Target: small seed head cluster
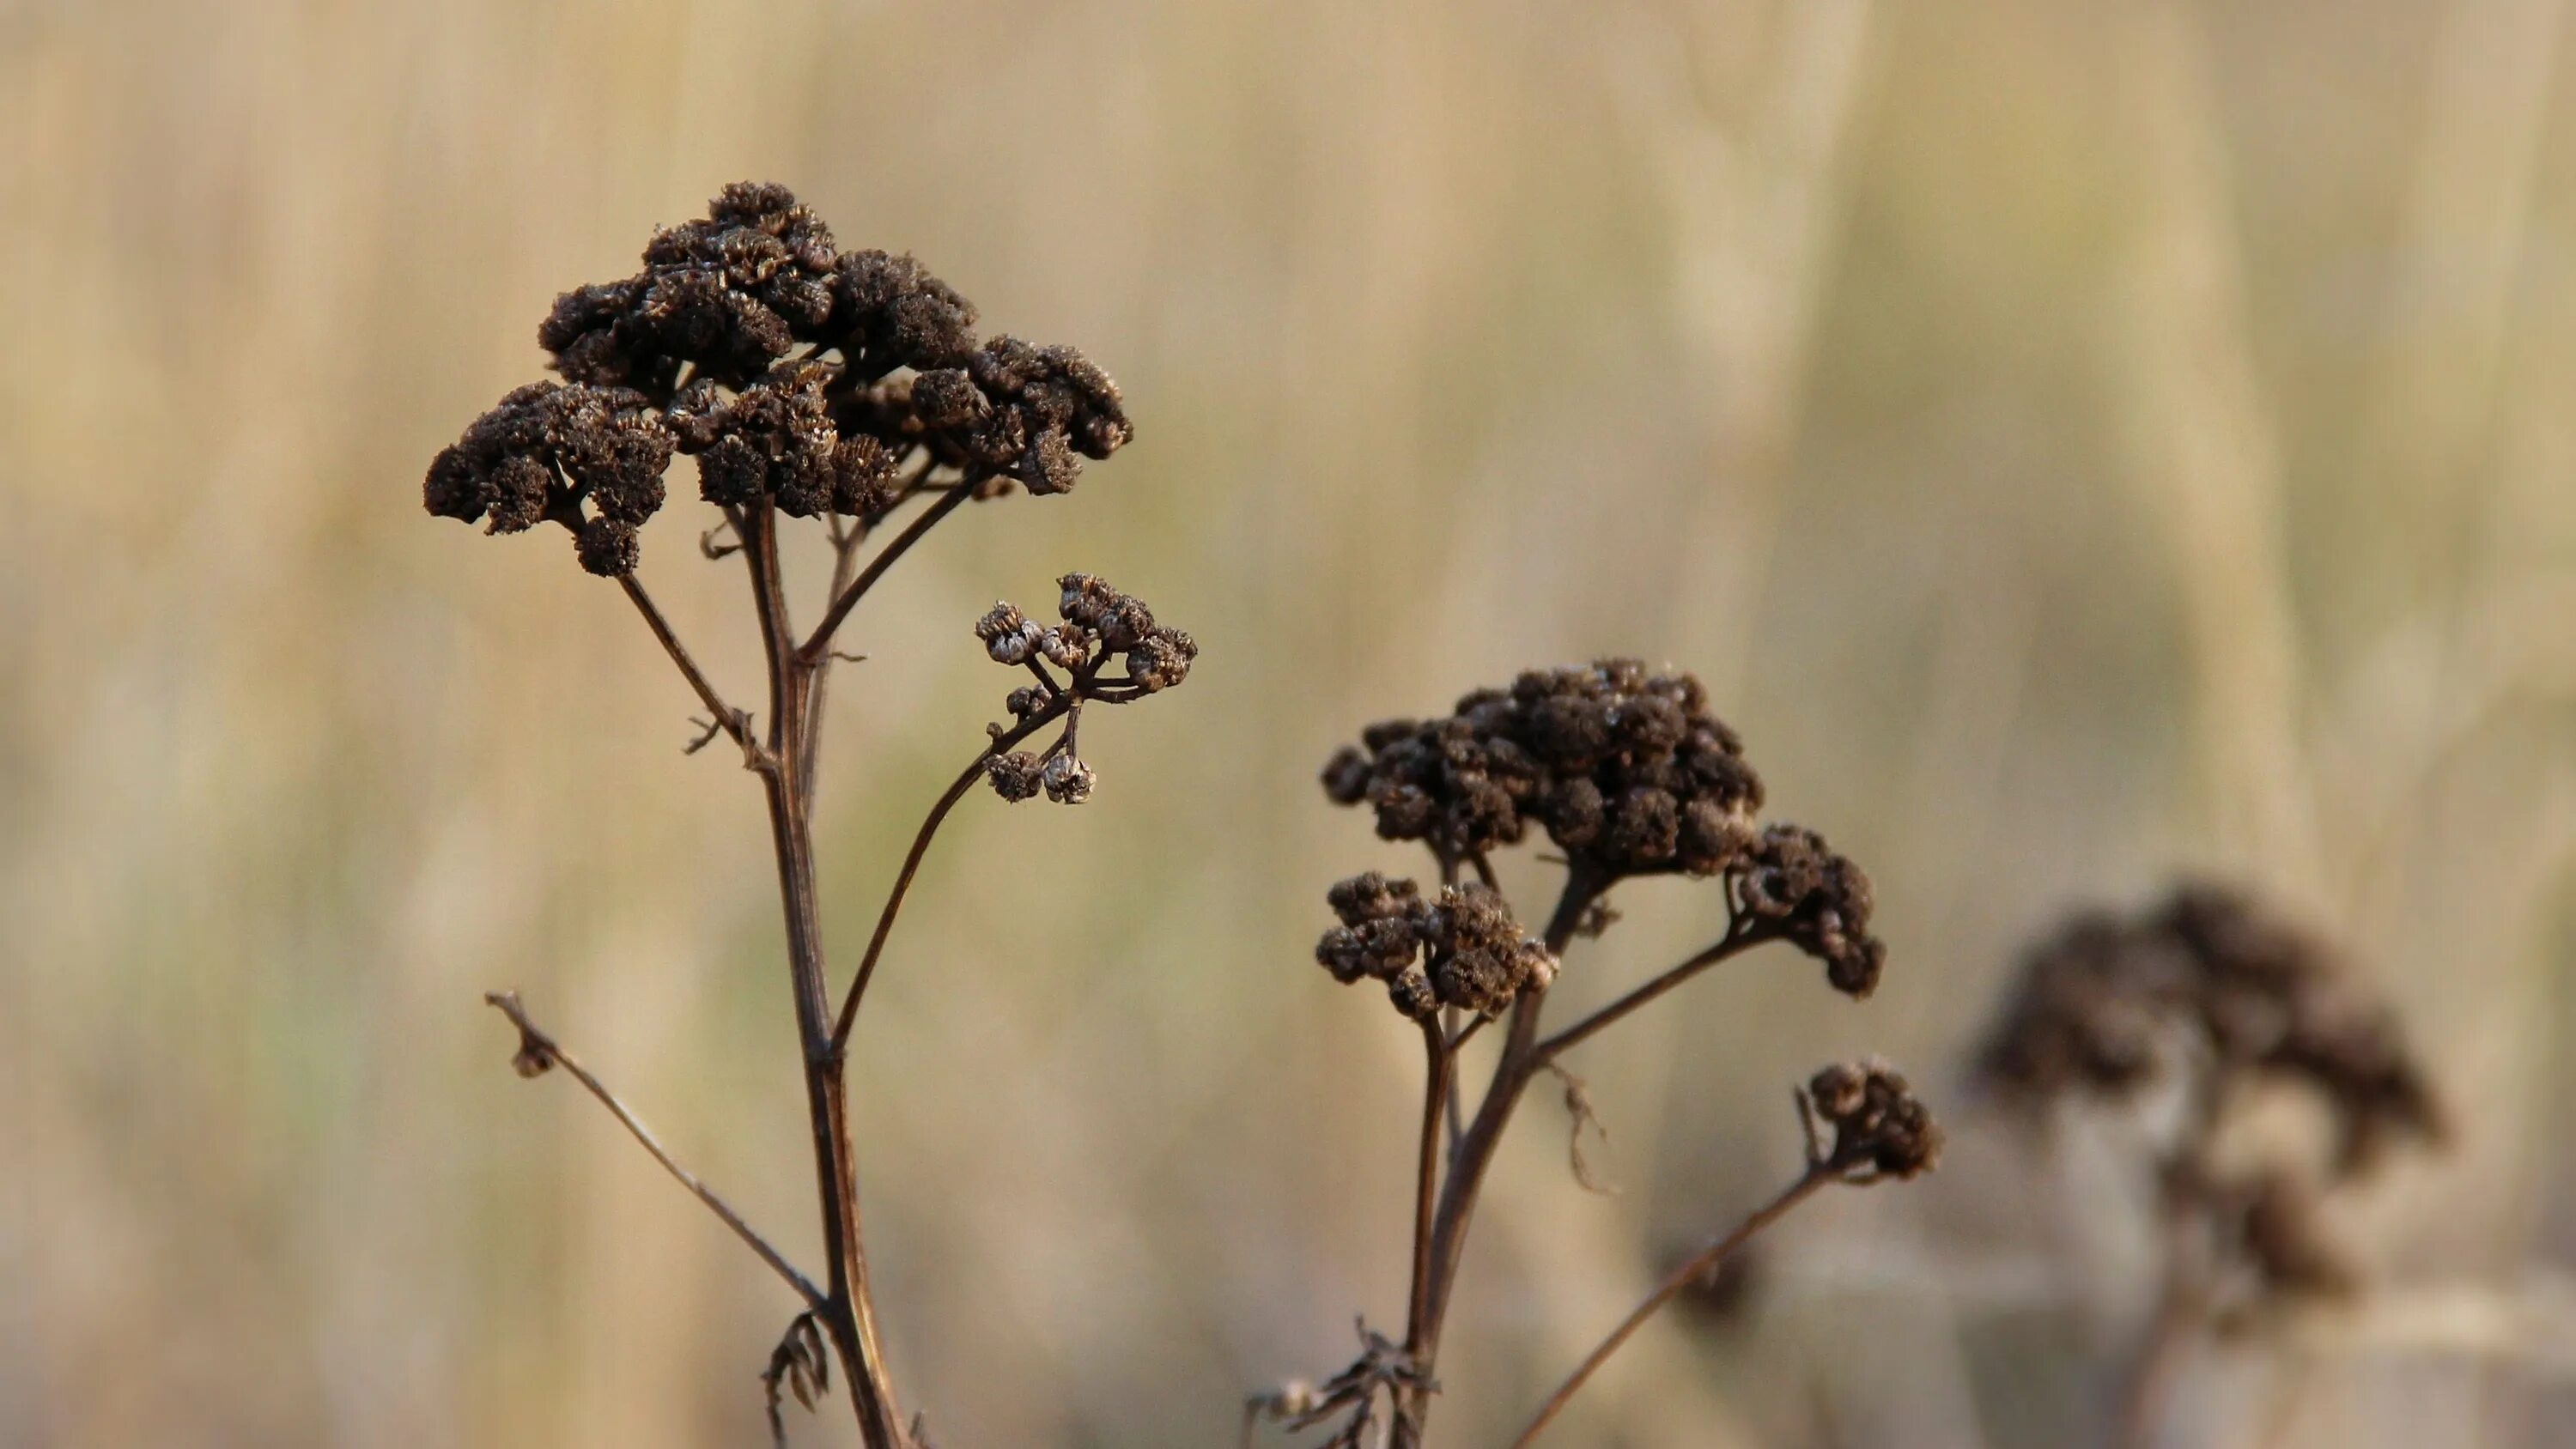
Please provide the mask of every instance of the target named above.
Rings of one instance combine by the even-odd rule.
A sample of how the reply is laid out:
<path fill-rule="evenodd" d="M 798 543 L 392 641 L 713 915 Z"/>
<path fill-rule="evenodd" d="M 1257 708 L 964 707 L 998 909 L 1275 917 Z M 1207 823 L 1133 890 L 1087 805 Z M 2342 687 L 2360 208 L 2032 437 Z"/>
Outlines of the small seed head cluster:
<path fill-rule="evenodd" d="M 1426 899 L 1414 880 L 1389 878 L 1373 871 L 1336 883 L 1326 896 L 1341 924 L 1327 931 L 1316 945 L 1317 960 L 1345 985 L 1367 978 L 1382 981 L 1400 1014 L 1425 1021 L 1446 1006 L 1488 1016 L 1505 1010 L 1524 990 L 1543 990 L 1553 981 L 1558 960 L 1543 944 L 1523 931 L 1502 895 L 1479 884 L 1444 887 L 1436 899 Z"/>
<path fill-rule="evenodd" d="M 1831 1131 L 1830 1144 L 1824 1147 L 1822 1162 L 1840 1170 L 1846 1177 L 1909 1179 L 1935 1168 L 1944 1141 L 1941 1131 L 1901 1074 L 1882 1061 L 1868 1060 L 1829 1066 L 1812 1075 L 1801 1101 Z"/>
<path fill-rule="evenodd" d="M 958 470 L 954 486 L 986 499 L 1020 487 L 1035 495 L 1068 492 L 1086 459 L 1106 459 L 1133 436 L 1116 383 L 1077 350 L 1000 336 L 978 342 L 974 307 L 912 258 L 873 250 L 839 252 L 826 225 L 782 186 L 738 183 L 716 196 L 704 217 L 656 234 L 636 275 L 563 293 L 538 333 L 563 382 L 514 391 L 434 461 L 423 489 L 428 512 L 510 533 L 550 520 L 573 530 L 583 567 L 611 577 L 634 569 L 638 529 L 664 502 L 663 474 L 675 450 L 698 459 L 701 497 L 731 509 L 770 503 L 792 517 L 834 514 L 872 523 L 927 484 L 928 467 L 908 483 L 897 479 L 915 458 Z"/>
<path fill-rule="evenodd" d="M 1525 841 L 1535 826 L 1602 886 L 1628 877 L 1677 874 L 1724 877 L 1739 914 L 1824 961 L 1832 985 L 1856 998 L 1870 993 L 1884 968 L 1885 946 L 1868 932 L 1874 897 L 1866 874 L 1810 830 L 1755 822 L 1764 791 L 1736 733 L 1710 713 L 1703 685 L 1686 673 L 1654 673 L 1636 660 L 1614 659 L 1583 666 L 1525 672 L 1507 689 L 1482 689 L 1460 699 L 1452 715 L 1429 721 L 1398 719 L 1372 725 L 1327 762 L 1321 781 L 1336 804 L 1370 806 L 1382 838 L 1422 841 L 1444 860 L 1464 860 Z"/>
<path fill-rule="evenodd" d="M 1044 626 L 1009 601 L 998 602 L 974 623 L 974 634 L 996 663 L 1031 669 L 1039 682 L 1013 689 L 1004 701 L 1008 713 L 1023 725 L 1059 714 L 1075 714 L 1087 703 L 1123 704 L 1183 683 L 1199 650 L 1189 633 L 1157 624 L 1150 607 L 1093 574 L 1069 573 L 1059 580 L 1058 624 Z M 1014 751 L 992 755 L 986 766 L 987 779 L 1002 799 L 1018 802 L 1042 792 L 1056 803 L 1078 804 L 1090 797 L 1097 773 L 1072 753 L 1070 732 L 1046 753 Z M 1105 673 L 1113 662 L 1124 663 L 1124 674 Z M 1062 680 L 1046 670 L 1048 664 L 1067 672 Z M 997 724 L 991 727 L 997 737 L 1008 731 Z"/>

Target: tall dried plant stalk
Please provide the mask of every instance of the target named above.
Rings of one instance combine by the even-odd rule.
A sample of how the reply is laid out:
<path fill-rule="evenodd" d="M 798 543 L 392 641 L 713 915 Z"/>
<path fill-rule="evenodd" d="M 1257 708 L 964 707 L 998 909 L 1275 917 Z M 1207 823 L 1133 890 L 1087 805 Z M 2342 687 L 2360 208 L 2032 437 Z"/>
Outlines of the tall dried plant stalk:
<path fill-rule="evenodd" d="M 1105 459 L 1132 436 L 1116 384 L 1075 350 L 974 335 L 975 309 L 909 257 L 838 249 L 825 225 L 781 186 L 729 186 L 702 219 L 656 233 L 636 276 L 563 294 L 538 334 L 562 379 L 514 390 L 432 463 L 424 489 L 429 512 L 511 534 L 548 522 L 571 531 L 582 567 L 615 581 L 707 712 L 690 754 L 723 737 L 759 782 L 767 809 L 787 946 L 788 981 L 815 1168 L 826 1271 L 814 1279 L 670 1154 L 615 1094 L 534 1021 L 514 992 L 490 996 L 521 1034 L 517 1065 L 528 1076 L 562 1065 L 791 1287 L 801 1304 L 763 1374 L 772 1433 L 783 1442 L 782 1394 L 812 1406 L 838 1360 L 870 1449 L 918 1449 L 922 1422 L 903 1419 L 872 1291 L 846 1082 L 852 1029 L 907 892 L 940 824 L 979 778 L 1008 800 L 1083 801 L 1096 779 L 1074 748 L 1085 707 L 1128 703 L 1183 681 L 1198 650 L 1188 635 L 1158 624 L 1144 604 L 1088 574 L 1065 575 L 1053 626 L 1002 603 L 974 624 L 989 658 L 1026 675 L 979 752 L 930 810 L 896 878 L 859 965 L 835 1008 L 818 908 L 813 811 L 827 692 L 840 637 L 869 591 L 935 528 L 972 501 L 1069 492 L 1087 459 Z M 761 714 L 731 705 L 636 577 L 640 526 L 660 510 L 674 453 L 696 457 L 702 497 L 721 518 L 698 542 L 704 559 L 741 559 L 767 678 Z M 809 632 L 794 625 L 782 566 L 794 519 L 820 519 L 832 554 L 831 585 Z M 1052 731 L 1043 749 L 1018 747 Z"/>

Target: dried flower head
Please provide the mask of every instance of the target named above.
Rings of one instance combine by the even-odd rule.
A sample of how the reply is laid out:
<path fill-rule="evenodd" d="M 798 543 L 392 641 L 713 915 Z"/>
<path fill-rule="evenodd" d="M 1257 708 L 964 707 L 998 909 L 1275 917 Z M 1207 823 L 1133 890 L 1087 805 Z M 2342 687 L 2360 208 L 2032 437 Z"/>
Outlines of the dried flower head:
<path fill-rule="evenodd" d="M 1079 804 L 1088 799 L 1096 782 L 1096 774 L 1090 766 L 1069 754 L 1058 754 L 1047 762 L 1041 773 L 1041 780 L 1046 794 L 1051 801 L 1064 804 Z"/>
<path fill-rule="evenodd" d="M 2327 1105 L 2336 1127 L 2335 1170 L 2346 1175 L 2365 1169 L 2401 1140 L 2438 1141 L 2444 1134 L 2444 1114 L 2393 1018 L 2332 947 L 2233 889 L 2193 883 L 2131 919 L 2091 911 L 2074 919 L 2031 951 L 1979 1058 L 1980 1076 L 2010 1099 L 2033 1104 L 2071 1093 L 2117 1098 L 2179 1070 L 2197 1074 L 2196 1093 L 2224 1097 L 2240 1083 L 2284 1083 L 2309 1090 Z"/>
<path fill-rule="evenodd" d="M 1063 622 L 1050 628 L 1030 619 L 1016 605 L 1000 601 L 977 621 L 974 632 L 994 661 L 1017 668 L 1037 659 L 1071 673 L 1067 686 L 1076 698 L 1121 704 L 1184 682 L 1199 648 L 1187 632 L 1158 625 L 1149 606 L 1093 574 L 1071 573 L 1060 579 L 1058 610 Z M 1053 696 L 1042 689 L 1037 695 L 1015 690 L 1005 704 L 1016 717 L 1034 714 Z M 1125 664 L 1124 674 L 1105 672 L 1114 660 Z"/>
<path fill-rule="evenodd" d="M 469 523 L 487 520 L 488 533 L 521 532 L 543 521 L 557 521 L 580 533 L 586 521 L 603 525 L 600 532 L 582 541 L 581 556 L 593 572 L 617 573 L 593 564 L 633 550 L 634 529 L 658 510 L 664 500 L 663 478 L 676 442 L 672 430 L 640 394 L 626 389 L 542 382 L 515 389 L 433 460 L 424 484 L 424 501 L 429 513 Z"/>
<path fill-rule="evenodd" d="M 1704 688 L 1689 674 L 1651 672 L 1638 661 L 1612 659 L 1586 666 L 1523 673 L 1509 689 L 1476 690 L 1442 719 L 1380 721 L 1332 756 L 1321 778 L 1335 803 L 1370 806 L 1383 838 L 1422 841 L 1443 859 L 1463 861 L 1524 840 L 1535 825 L 1597 882 L 1671 873 L 1725 877 L 1739 912 L 1825 962 L 1832 985 L 1858 998 L 1875 988 L 1885 949 L 1869 932 L 1873 896 L 1865 872 L 1808 830 L 1754 823 L 1764 792 L 1735 732 L 1710 713 Z"/>
<path fill-rule="evenodd" d="M 564 292 L 538 333 L 563 381 L 513 391 L 434 461 L 423 488 L 427 511 L 511 533 L 551 520 L 574 532 L 583 567 L 606 576 L 632 571 L 639 553 L 637 530 L 663 503 L 663 475 L 674 449 L 697 457 L 702 498 L 728 508 L 767 503 L 793 518 L 834 514 L 873 523 L 910 496 L 948 486 L 982 499 L 1023 487 L 1039 495 L 1069 490 L 1084 458 L 1106 458 L 1133 435 L 1114 381 L 1076 350 L 1001 337 L 978 343 L 973 306 L 910 258 L 873 250 L 839 254 L 829 229 L 783 186 L 739 182 L 712 199 L 706 216 L 656 233 L 635 276 Z M 950 485 L 897 477 L 916 455 L 959 473 Z"/>
<path fill-rule="evenodd" d="M 1336 883 L 1326 897 L 1341 923 L 1325 932 L 1316 945 L 1316 959 L 1339 981 L 1382 980 L 1402 1014 L 1421 1020 L 1443 1006 L 1489 1015 L 1507 1009 L 1523 990 L 1544 990 L 1558 969 L 1555 955 L 1522 930 L 1502 894 L 1478 884 L 1444 887 L 1436 900 L 1424 898 L 1418 885 L 1409 879 L 1391 879 L 1373 871 Z"/>
<path fill-rule="evenodd" d="M 2332 946 L 2236 889 L 2191 883 L 2134 915 L 2087 910 L 2032 948 L 1977 1061 L 1980 1078 L 2008 1102 L 2035 1108 L 2066 1099 L 2126 1103 L 2152 1083 L 2177 1085 L 2188 1107 L 2155 1150 L 2156 1201 L 2167 1225 L 2199 1246 L 2191 1257 L 2213 1314 L 2224 1323 L 2288 1300 L 2349 1294 L 2359 1283 L 2358 1269 L 2324 1229 L 2322 1201 L 2404 1141 L 2440 1141 L 2444 1119 L 2421 1067 L 2406 1047 L 2392 1015 Z M 2333 1138 L 2322 1164 L 2278 1136 L 2256 1136 L 2240 1151 L 2221 1150 L 2238 1106 L 2278 1086 L 2306 1094 L 2324 1106 Z"/>
<path fill-rule="evenodd" d="M 1849 1177 L 1909 1179 L 1936 1167 L 1943 1140 L 1942 1133 L 1901 1074 L 1883 1062 L 1869 1061 L 1830 1065 L 1813 1074 L 1801 1099 L 1802 1108 L 1831 1129 L 1830 1141 L 1820 1149 L 1819 1162 Z"/>
<path fill-rule="evenodd" d="M 1042 764 L 1035 754 L 1024 750 L 993 755 L 986 763 L 986 776 L 996 794 L 1006 801 L 1016 802 L 1032 798 L 1041 791 Z"/>

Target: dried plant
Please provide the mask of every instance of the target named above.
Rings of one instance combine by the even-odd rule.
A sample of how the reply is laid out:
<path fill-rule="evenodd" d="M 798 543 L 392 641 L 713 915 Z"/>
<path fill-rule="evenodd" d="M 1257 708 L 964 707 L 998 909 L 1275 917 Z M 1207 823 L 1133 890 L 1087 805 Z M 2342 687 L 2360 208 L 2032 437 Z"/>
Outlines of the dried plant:
<path fill-rule="evenodd" d="M 1326 765 L 1322 784 L 1336 804 L 1370 807 L 1382 838 L 1423 844 L 1439 874 L 1437 888 L 1371 871 L 1340 882 L 1326 896 L 1339 923 L 1322 934 L 1315 956 L 1338 982 L 1375 981 L 1422 1038 L 1425 1061 L 1405 1329 L 1401 1342 L 1361 1326 L 1362 1357 L 1322 1385 L 1293 1384 L 1247 1403 L 1245 1440 L 1265 1418 L 1295 1432 L 1330 1425 L 1326 1446 L 1420 1445 L 1434 1394 L 1439 1346 L 1476 1203 L 1502 1137 L 1529 1085 L 1583 1043 L 1711 967 L 1769 943 L 1786 943 L 1823 963 L 1828 984 L 1857 1000 L 1877 985 L 1886 949 L 1869 931 L 1873 897 L 1865 873 L 1807 829 L 1756 821 L 1764 790 L 1735 733 L 1710 713 L 1702 685 L 1686 674 L 1655 673 L 1633 660 L 1524 673 L 1508 688 L 1476 691 L 1444 718 L 1375 723 Z M 1825 1185 L 1912 1177 L 1935 1164 L 1941 1135 L 1902 1077 L 1879 1063 L 1825 1068 L 1796 1097 L 1808 1144 L 1804 1172 L 1769 1204 L 1687 1261 L 1616 1328 L 1533 1416 L 1519 1442 L 1533 1441 L 1599 1365 L 1652 1313 L 1712 1272 L 1749 1238 Z M 1625 881 L 1672 875 L 1719 882 L 1729 918 L 1717 940 L 1581 1019 L 1544 1031 L 1544 1001 L 1577 937 L 1597 938 L 1616 920 L 1607 896 Z M 1562 852 L 1563 880 L 1542 927 L 1532 934 L 1498 884 L 1491 856 L 1542 834 Z M 1502 1023 L 1488 1087 L 1471 1113 L 1456 1086 L 1463 1050 L 1494 1022 Z M 1565 1077 L 1578 1135 L 1590 1111 L 1579 1081 Z"/>
<path fill-rule="evenodd" d="M 941 822 L 979 779 L 1007 800 L 1085 801 L 1096 776 L 1075 750 L 1085 708 L 1128 703 L 1182 682 L 1198 650 L 1188 635 L 1158 624 L 1146 605 L 1088 574 L 1066 574 L 1052 626 L 1001 603 L 974 626 L 990 658 L 1029 676 L 919 829 L 836 1012 L 831 1001 L 817 908 L 812 813 L 826 691 L 842 633 L 869 590 L 937 524 L 971 501 L 1069 492 L 1087 460 L 1106 459 L 1132 436 L 1116 384 L 1077 351 L 998 336 L 978 342 L 973 306 L 907 256 L 837 249 L 828 228 L 782 186 L 728 186 L 702 219 L 656 233 L 635 276 L 564 293 L 538 332 L 560 378 L 512 391 L 429 466 L 423 497 L 429 512 L 506 534 L 554 523 L 571 533 L 581 567 L 616 582 L 708 712 L 690 753 L 723 735 L 766 794 L 785 922 L 788 972 L 816 1166 L 827 1269 L 818 1283 L 670 1156 L 613 1093 L 532 1021 L 513 992 L 490 997 L 521 1032 L 516 1066 L 530 1077 L 561 1064 L 791 1286 L 800 1306 L 763 1373 L 772 1430 L 782 1439 L 781 1388 L 811 1408 L 838 1357 L 870 1449 L 922 1445 L 921 1421 L 902 1422 L 871 1291 L 844 1077 L 854 1021 L 906 894 Z M 769 686 L 764 717 L 728 704 L 638 581 L 639 530 L 665 503 L 664 475 L 676 453 L 695 457 L 700 494 L 720 519 L 698 542 L 707 560 L 739 556 L 746 567 Z M 832 554 L 829 592 L 809 633 L 792 624 L 781 571 L 792 519 L 816 519 Z M 869 542 L 907 510 L 912 518 L 871 553 Z"/>
<path fill-rule="evenodd" d="M 2149 1443 L 2172 1381 L 2193 1341 L 2211 1328 L 2241 1329 L 2297 1304 L 2350 1296 L 2360 1279 L 2349 1253 L 2325 1232 L 2320 1209 L 2404 1144 L 2442 1141 L 2444 1113 L 2389 1009 L 2332 946 L 2232 887 L 2191 883 L 2131 917 L 2090 910 L 2070 920 L 2031 949 L 1976 1066 L 1981 1081 L 2007 1104 L 2040 1111 L 2072 1102 L 2125 1111 L 2149 1127 L 2151 1182 L 2163 1260 L 2159 1301 L 2126 1376 L 2117 1418 L 2121 1443 Z M 2321 1106 L 2328 1133 L 2320 1153 L 2283 1134 L 2249 1131 L 2249 1114 L 2285 1091 Z"/>

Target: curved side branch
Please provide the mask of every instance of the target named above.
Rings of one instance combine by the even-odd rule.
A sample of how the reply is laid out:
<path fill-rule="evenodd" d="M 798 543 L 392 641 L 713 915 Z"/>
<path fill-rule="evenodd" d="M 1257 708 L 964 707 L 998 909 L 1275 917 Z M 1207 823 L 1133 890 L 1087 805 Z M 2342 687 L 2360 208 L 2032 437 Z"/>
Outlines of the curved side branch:
<path fill-rule="evenodd" d="M 830 1041 L 831 1055 L 840 1057 L 853 1028 L 859 1004 L 890 936 L 896 918 L 935 835 L 950 812 L 984 773 L 988 762 L 1068 712 L 1064 695 L 1045 710 L 998 736 L 954 780 L 931 809 L 915 837 L 881 912 L 868 946 L 841 1007 Z"/>
<path fill-rule="evenodd" d="M 829 650 L 834 633 L 864 595 L 907 551 L 943 519 L 973 497 L 975 480 L 972 475 L 955 484 L 879 552 L 848 586 L 838 592 L 825 615 L 797 652 L 800 660 L 808 666 L 823 659 Z"/>
<path fill-rule="evenodd" d="M 749 713 L 731 707 L 718 693 L 635 576 L 630 572 L 618 575 L 618 583 L 712 716 L 716 727 L 744 750 L 746 767 L 763 770 L 775 767 L 775 758 L 751 734 Z"/>
<path fill-rule="evenodd" d="M 1781 1194 L 1755 1212 L 1729 1234 L 1714 1240 L 1672 1271 L 1584 1360 L 1542 1405 L 1513 1444 L 1513 1449 L 1527 1449 L 1609 1357 L 1661 1308 L 1754 1237 L 1828 1183 L 1844 1180 L 1841 1172 L 1831 1161 L 1811 1161 L 1806 1171 Z"/>
<path fill-rule="evenodd" d="M 1653 1001 L 1708 968 L 1777 937 L 1760 926 L 1737 925 L 1715 943 L 1646 982 L 1574 1024 L 1539 1042 L 1533 1050 L 1533 1061 L 1541 1066 L 1627 1015 Z"/>
<path fill-rule="evenodd" d="M 530 1019 L 514 990 L 486 992 L 485 1001 L 506 1015 L 521 1034 L 521 1048 L 516 1064 L 523 1076 L 536 1076 L 552 1065 L 560 1065 L 612 1113 L 658 1163 L 708 1207 L 799 1294 L 810 1310 L 825 1305 L 825 1292 L 801 1272 L 716 1193 L 674 1159 L 647 1127 L 594 1075 L 562 1049 L 557 1041 Z"/>

